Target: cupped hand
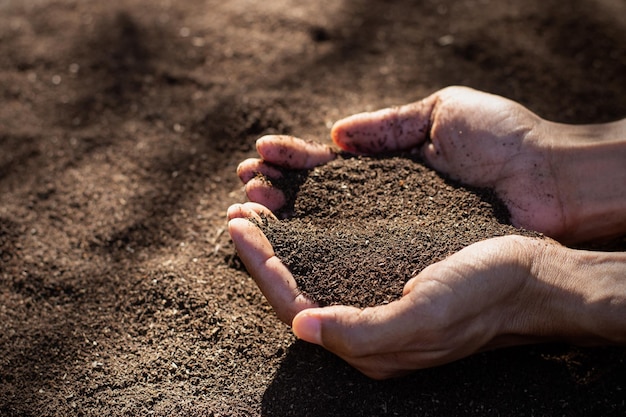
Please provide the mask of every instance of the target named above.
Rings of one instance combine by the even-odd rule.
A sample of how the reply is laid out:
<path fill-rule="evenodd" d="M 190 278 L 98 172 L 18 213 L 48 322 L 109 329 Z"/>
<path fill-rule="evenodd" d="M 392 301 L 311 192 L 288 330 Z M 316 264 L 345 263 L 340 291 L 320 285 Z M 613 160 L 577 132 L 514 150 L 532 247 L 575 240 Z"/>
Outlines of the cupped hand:
<path fill-rule="evenodd" d="M 566 217 L 551 161 L 551 138 L 545 131 L 545 121 L 518 103 L 504 98 L 463 87 L 449 87 L 435 93 L 421 101 L 403 106 L 354 115 L 339 121 L 334 125 L 331 134 L 334 143 L 342 149 L 351 152 L 365 154 L 378 154 L 386 152 L 413 150 L 421 153 L 426 164 L 451 178 L 473 186 L 492 188 L 508 207 L 512 223 L 516 226 L 541 232 L 558 239 L 565 236 L 567 230 Z M 282 173 L 277 167 L 309 169 L 332 160 L 337 155 L 330 147 L 287 136 L 267 136 L 257 140 L 257 148 L 260 158 L 247 159 L 238 166 L 238 174 L 243 182 L 249 199 L 273 210 L 280 208 L 286 201 L 283 193 L 262 177 L 271 179 L 280 177 Z"/>
<path fill-rule="evenodd" d="M 435 366 L 462 358 L 482 350 L 527 342 L 532 334 L 537 335 L 537 324 L 545 322 L 543 307 L 544 298 L 537 295 L 531 266 L 539 244 L 537 240 L 518 236 L 499 237 L 474 244 L 438 263 L 431 265 L 408 282 L 400 299 L 386 305 L 363 309 L 347 306 L 333 306 L 320 308 L 300 292 L 292 275 L 275 255 L 269 242 L 262 232 L 250 219 L 272 218 L 271 211 L 256 203 L 233 205 L 228 211 L 229 230 L 238 252 L 246 267 L 282 321 L 292 326 L 294 333 L 300 338 L 319 345 L 336 354 L 368 376 L 379 379 L 401 375 L 416 369 Z"/>
<path fill-rule="evenodd" d="M 324 346 L 370 377 L 384 378 L 448 362 L 488 349 L 547 340 L 573 341 L 577 343 L 626 343 L 623 321 L 626 289 L 623 277 L 624 255 L 571 250 L 551 241 L 515 236 L 499 237 L 476 243 L 423 270 L 405 285 L 403 297 L 387 305 L 363 309 L 346 306 L 319 307 L 300 292 L 291 273 L 274 254 L 271 244 L 251 219 L 273 218 L 272 212 L 286 204 L 285 194 L 270 181 L 284 175 L 282 168 L 309 169 L 334 159 L 337 153 L 327 146 L 287 136 L 267 136 L 256 141 L 260 157 L 242 161 L 237 170 L 251 202 L 232 206 L 228 212 L 230 234 L 244 264 L 282 321 L 290 325 L 297 337 Z M 442 89 L 421 101 L 404 106 L 351 116 L 336 123 L 330 133 L 335 144 L 346 151 L 367 154 L 412 150 L 420 153 L 427 164 L 449 177 L 470 185 L 493 188 L 507 206 L 514 225 L 546 233 L 560 241 L 578 242 L 618 235 L 626 230 L 622 213 L 626 202 L 623 186 L 626 120 L 599 126 L 567 126 L 545 121 L 514 101 L 459 86 Z M 587 171 L 605 173 L 595 180 Z"/>

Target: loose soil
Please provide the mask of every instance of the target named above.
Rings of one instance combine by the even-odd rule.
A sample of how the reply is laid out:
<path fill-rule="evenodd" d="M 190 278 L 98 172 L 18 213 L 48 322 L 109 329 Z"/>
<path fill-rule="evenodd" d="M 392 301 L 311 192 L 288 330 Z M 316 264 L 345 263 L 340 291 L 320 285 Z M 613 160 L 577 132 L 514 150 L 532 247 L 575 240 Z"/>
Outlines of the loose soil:
<path fill-rule="evenodd" d="M 140 416 L 509 415 L 622 416 L 626 411 L 626 354 L 623 348 L 580 348 L 558 345 L 524 347 L 480 354 L 461 361 L 382 383 L 369 380 L 323 349 L 295 340 L 288 328 L 279 322 L 240 263 L 225 230 L 225 208 L 246 199 L 234 171 L 240 160 L 254 156 L 254 139 L 270 133 L 294 134 L 328 143 L 328 129 L 335 120 L 354 113 L 417 100 L 446 85 L 461 84 L 509 97 L 551 120 L 572 123 L 604 122 L 626 117 L 626 5 L 620 0 L 534 0 L 502 3 L 479 0 L 373 1 L 360 0 L 304 2 L 280 0 L 262 2 L 197 0 L 1 0 L 0 15 L 0 416 Z M 358 209 L 392 212 L 407 205 L 400 200 L 406 175 L 381 190 L 392 194 L 388 211 L 364 193 Z M 464 222 L 482 216 L 476 212 L 457 208 Z M 400 215 L 391 221 L 397 234 L 406 226 Z M 436 235 L 433 247 L 437 246 L 454 242 Z M 612 244 L 612 250 L 626 250 L 623 238 Z M 327 185 L 342 190 L 341 183 L 332 179 Z M 361 164 L 387 163 L 361 159 Z"/>
<path fill-rule="evenodd" d="M 293 199 L 281 215 L 288 219 L 278 222 L 266 220 L 261 226 L 279 258 L 288 266 L 301 290 L 320 305 L 343 304 L 364 307 L 388 303 L 400 297 L 405 283 L 424 268 L 473 243 L 493 237 L 513 234 L 540 237 L 535 233 L 515 228 L 509 224 L 507 208 L 488 190 L 472 189 L 446 180 L 409 155 L 379 158 L 359 157 L 341 157 L 309 172 L 285 171 L 278 187 Z"/>

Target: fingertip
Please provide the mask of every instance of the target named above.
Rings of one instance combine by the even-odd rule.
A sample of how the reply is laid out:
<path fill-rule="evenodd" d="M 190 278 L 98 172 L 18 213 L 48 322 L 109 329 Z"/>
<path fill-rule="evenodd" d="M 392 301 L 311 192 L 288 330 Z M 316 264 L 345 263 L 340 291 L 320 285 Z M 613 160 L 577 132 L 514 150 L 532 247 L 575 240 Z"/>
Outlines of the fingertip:
<path fill-rule="evenodd" d="M 322 345 L 322 323 L 320 318 L 314 314 L 316 312 L 312 309 L 308 309 L 297 314 L 294 318 L 292 324 L 292 329 L 294 333 L 298 338 L 311 343 Z"/>
<path fill-rule="evenodd" d="M 258 203 L 264 206 L 271 211 L 274 211 L 279 209 L 285 205 L 287 201 L 284 193 L 280 190 L 271 186 L 268 182 L 257 178 L 253 178 L 245 185 L 245 191 L 247 196 L 250 201 Z"/>
<path fill-rule="evenodd" d="M 279 135 L 265 135 L 257 139 L 255 144 L 257 152 L 259 152 L 264 149 L 270 144 L 280 141 L 281 136 Z"/>
<path fill-rule="evenodd" d="M 254 172 L 255 168 L 258 164 L 255 158 L 248 158 L 238 164 L 236 171 L 238 176 L 243 183 L 247 183 L 249 180 L 255 176 Z"/>
<path fill-rule="evenodd" d="M 341 149 L 348 152 L 359 153 L 359 150 L 355 147 L 355 143 L 350 140 L 350 135 L 348 132 L 349 127 L 351 126 L 352 116 L 336 121 L 332 126 L 330 134 L 332 142 L 336 145 Z"/>
<path fill-rule="evenodd" d="M 248 158 L 240 163 L 237 168 L 237 175 L 244 184 L 260 175 L 269 178 L 281 178 L 282 174 L 281 171 L 263 162 L 263 160 L 256 158 Z"/>
<path fill-rule="evenodd" d="M 228 220 L 228 230 L 231 237 L 236 246 L 237 246 L 241 239 L 246 233 L 249 227 L 249 220 L 241 217 L 234 217 Z"/>
<path fill-rule="evenodd" d="M 255 215 L 262 216 L 273 220 L 277 220 L 277 217 L 273 214 L 271 210 L 265 206 L 259 203 L 255 202 L 247 202 L 242 205 L 242 209 L 245 213 L 249 213 Z"/>
<path fill-rule="evenodd" d="M 259 264 L 274 256 L 274 252 L 270 242 L 259 227 L 247 218 L 237 217 L 228 221 L 228 231 L 240 257 L 249 271 L 253 271 L 257 269 Z"/>
<path fill-rule="evenodd" d="M 260 221 L 262 217 L 268 218 L 273 220 L 277 220 L 276 216 L 269 209 L 263 205 L 255 202 L 247 202 L 242 204 L 240 203 L 234 204 L 230 206 L 227 210 L 227 216 L 228 220 L 236 218 L 253 219 Z"/>
<path fill-rule="evenodd" d="M 364 310 L 355 307 L 342 305 L 334 305 L 320 308 L 312 308 L 302 311 L 294 317 L 292 324 L 292 330 L 297 337 L 308 342 L 322 345 L 328 349 L 337 353 L 347 352 L 352 349 L 346 346 L 354 342 L 358 344 L 364 335 L 359 330 L 366 322 L 361 314 Z"/>
<path fill-rule="evenodd" d="M 237 203 L 228 207 L 226 214 L 227 218 L 229 221 L 235 218 L 243 217 L 241 214 L 241 208 L 242 204 L 238 203 Z"/>
<path fill-rule="evenodd" d="M 256 150 L 263 160 L 275 163 L 280 161 L 280 157 L 284 152 L 283 148 L 293 142 L 296 138 L 284 135 L 266 135 L 256 140 Z"/>

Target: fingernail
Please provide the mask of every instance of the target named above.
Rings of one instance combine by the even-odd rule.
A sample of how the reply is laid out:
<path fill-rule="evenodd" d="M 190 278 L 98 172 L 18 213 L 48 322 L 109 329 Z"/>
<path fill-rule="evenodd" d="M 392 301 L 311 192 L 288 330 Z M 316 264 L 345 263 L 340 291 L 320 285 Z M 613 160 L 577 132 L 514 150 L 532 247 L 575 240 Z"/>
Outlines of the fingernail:
<path fill-rule="evenodd" d="M 292 325 L 292 330 L 297 337 L 308 342 L 321 345 L 322 344 L 321 335 L 321 320 L 318 318 L 307 314 L 305 315 L 299 315 L 294 318 Z"/>

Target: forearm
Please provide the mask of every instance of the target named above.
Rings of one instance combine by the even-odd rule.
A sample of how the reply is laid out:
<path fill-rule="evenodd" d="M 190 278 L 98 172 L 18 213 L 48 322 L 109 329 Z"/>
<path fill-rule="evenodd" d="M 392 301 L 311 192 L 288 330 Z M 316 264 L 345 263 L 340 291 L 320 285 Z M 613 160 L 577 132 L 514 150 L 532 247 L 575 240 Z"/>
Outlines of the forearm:
<path fill-rule="evenodd" d="M 626 345 L 626 252 L 611 253 L 576 250 L 556 245 L 547 245 L 538 250 L 534 269 L 537 279 L 538 296 L 544 300 L 544 321 L 540 332 L 551 333 L 558 339 L 562 339 L 573 343 L 585 345 L 616 344 Z"/>

